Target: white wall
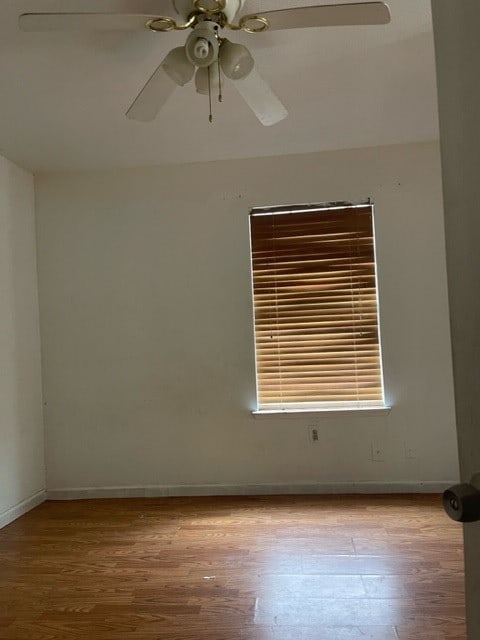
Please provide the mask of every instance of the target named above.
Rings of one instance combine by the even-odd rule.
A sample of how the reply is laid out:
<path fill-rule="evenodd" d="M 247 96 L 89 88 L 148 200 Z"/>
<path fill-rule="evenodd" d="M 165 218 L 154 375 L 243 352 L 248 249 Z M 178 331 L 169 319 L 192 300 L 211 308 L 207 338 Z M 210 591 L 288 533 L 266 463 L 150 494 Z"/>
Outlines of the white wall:
<path fill-rule="evenodd" d="M 0 527 L 43 500 L 45 487 L 44 452 L 40 368 L 40 347 L 36 260 L 33 176 L 0 156 Z"/>
<path fill-rule="evenodd" d="M 455 481 L 458 476 L 450 352 L 439 155 L 437 143 L 412 145 L 100 173 L 47 174 L 39 176 L 36 184 L 43 369 L 46 406 L 48 488 L 59 498 L 63 489 L 91 487 L 133 487 L 186 485 L 187 494 L 200 485 L 262 485 L 304 485 L 297 489 L 351 488 L 351 483 L 369 483 L 362 488 L 438 488 L 438 483 Z M 250 206 L 365 198 L 372 195 L 376 205 L 381 314 L 387 396 L 394 408 L 387 417 L 286 418 L 255 419 L 249 414 L 255 403 L 255 387 L 247 213 Z M 321 444 L 310 445 L 306 426 L 315 423 L 321 431 Z M 384 462 L 371 461 L 372 442 L 384 448 Z M 414 450 L 415 459 L 405 459 L 405 445 Z"/>

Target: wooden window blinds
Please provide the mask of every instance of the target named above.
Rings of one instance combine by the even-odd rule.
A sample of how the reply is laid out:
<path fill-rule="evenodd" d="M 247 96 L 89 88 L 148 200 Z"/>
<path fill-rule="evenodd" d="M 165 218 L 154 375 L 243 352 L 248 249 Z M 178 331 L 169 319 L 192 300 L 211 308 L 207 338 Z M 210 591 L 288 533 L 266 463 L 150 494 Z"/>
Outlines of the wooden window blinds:
<path fill-rule="evenodd" d="M 339 204 L 335 205 L 296 207 L 289 209 L 253 209 L 250 215 L 251 249 L 254 308 L 258 410 L 285 410 L 346 407 L 384 406 L 383 386 L 379 334 L 373 218 L 373 204 L 354 205 Z"/>

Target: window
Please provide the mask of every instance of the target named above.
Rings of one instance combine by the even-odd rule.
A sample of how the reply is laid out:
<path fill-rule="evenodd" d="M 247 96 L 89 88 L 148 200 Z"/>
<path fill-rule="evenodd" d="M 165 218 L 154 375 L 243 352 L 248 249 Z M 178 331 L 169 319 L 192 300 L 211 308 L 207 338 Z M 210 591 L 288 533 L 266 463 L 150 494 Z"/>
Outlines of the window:
<path fill-rule="evenodd" d="M 258 412 L 384 407 L 384 397 L 379 333 L 373 216 L 373 205 L 369 202 L 356 205 L 342 203 L 251 210 L 250 222 Z"/>

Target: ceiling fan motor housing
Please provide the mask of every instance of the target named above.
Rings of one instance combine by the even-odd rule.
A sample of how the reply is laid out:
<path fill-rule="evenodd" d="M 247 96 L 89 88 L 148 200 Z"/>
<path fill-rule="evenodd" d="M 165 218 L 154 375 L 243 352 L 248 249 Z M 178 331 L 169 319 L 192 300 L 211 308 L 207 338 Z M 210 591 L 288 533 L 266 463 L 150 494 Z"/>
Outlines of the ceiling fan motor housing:
<path fill-rule="evenodd" d="M 189 61 L 194 65 L 198 67 L 208 67 L 218 59 L 219 47 L 220 45 L 218 37 L 218 33 L 219 27 L 217 23 L 209 20 L 206 20 L 196 25 L 188 38 L 185 47 L 186 54 Z"/>
<path fill-rule="evenodd" d="M 195 11 L 194 0 L 173 0 L 173 6 L 176 12 L 185 20 Z M 229 22 L 233 22 L 235 16 L 240 10 L 244 4 L 244 0 L 226 0 L 226 5 L 223 11 Z"/>

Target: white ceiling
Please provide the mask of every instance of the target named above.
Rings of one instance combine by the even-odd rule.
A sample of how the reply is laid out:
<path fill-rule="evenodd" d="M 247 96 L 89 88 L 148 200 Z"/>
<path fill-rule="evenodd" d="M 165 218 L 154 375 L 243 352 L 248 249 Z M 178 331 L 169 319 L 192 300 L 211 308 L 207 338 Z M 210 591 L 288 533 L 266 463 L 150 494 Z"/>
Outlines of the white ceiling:
<path fill-rule="evenodd" d="M 192 84 L 178 90 L 155 122 L 147 125 L 125 119 L 126 109 L 168 50 L 183 43 L 187 34 L 180 32 L 163 34 L 75 33 L 22 33 L 17 27 L 18 14 L 27 11 L 88 10 L 156 13 L 156 0 L 2 0 L 0 7 L 0 152 L 24 167 L 37 171 L 108 168 L 265 156 L 428 140 L 438 137 L 435 76 L 430 0 L 389 0 L 393 23 L 387 26 L 308 29 L 254 35 L 231 33 L 229 39 L 244 42 L 253 51 L 258 68 L 290 111 L 288 119 L 269 129 L 261 126 L 230 83 L 227 87 L 224 104 L 215 106 L 215 123 L 209 125 L 207 99 L 196 94 Z M 247 11 L 319 4 L 315 0 L 247 0 Z"/>

